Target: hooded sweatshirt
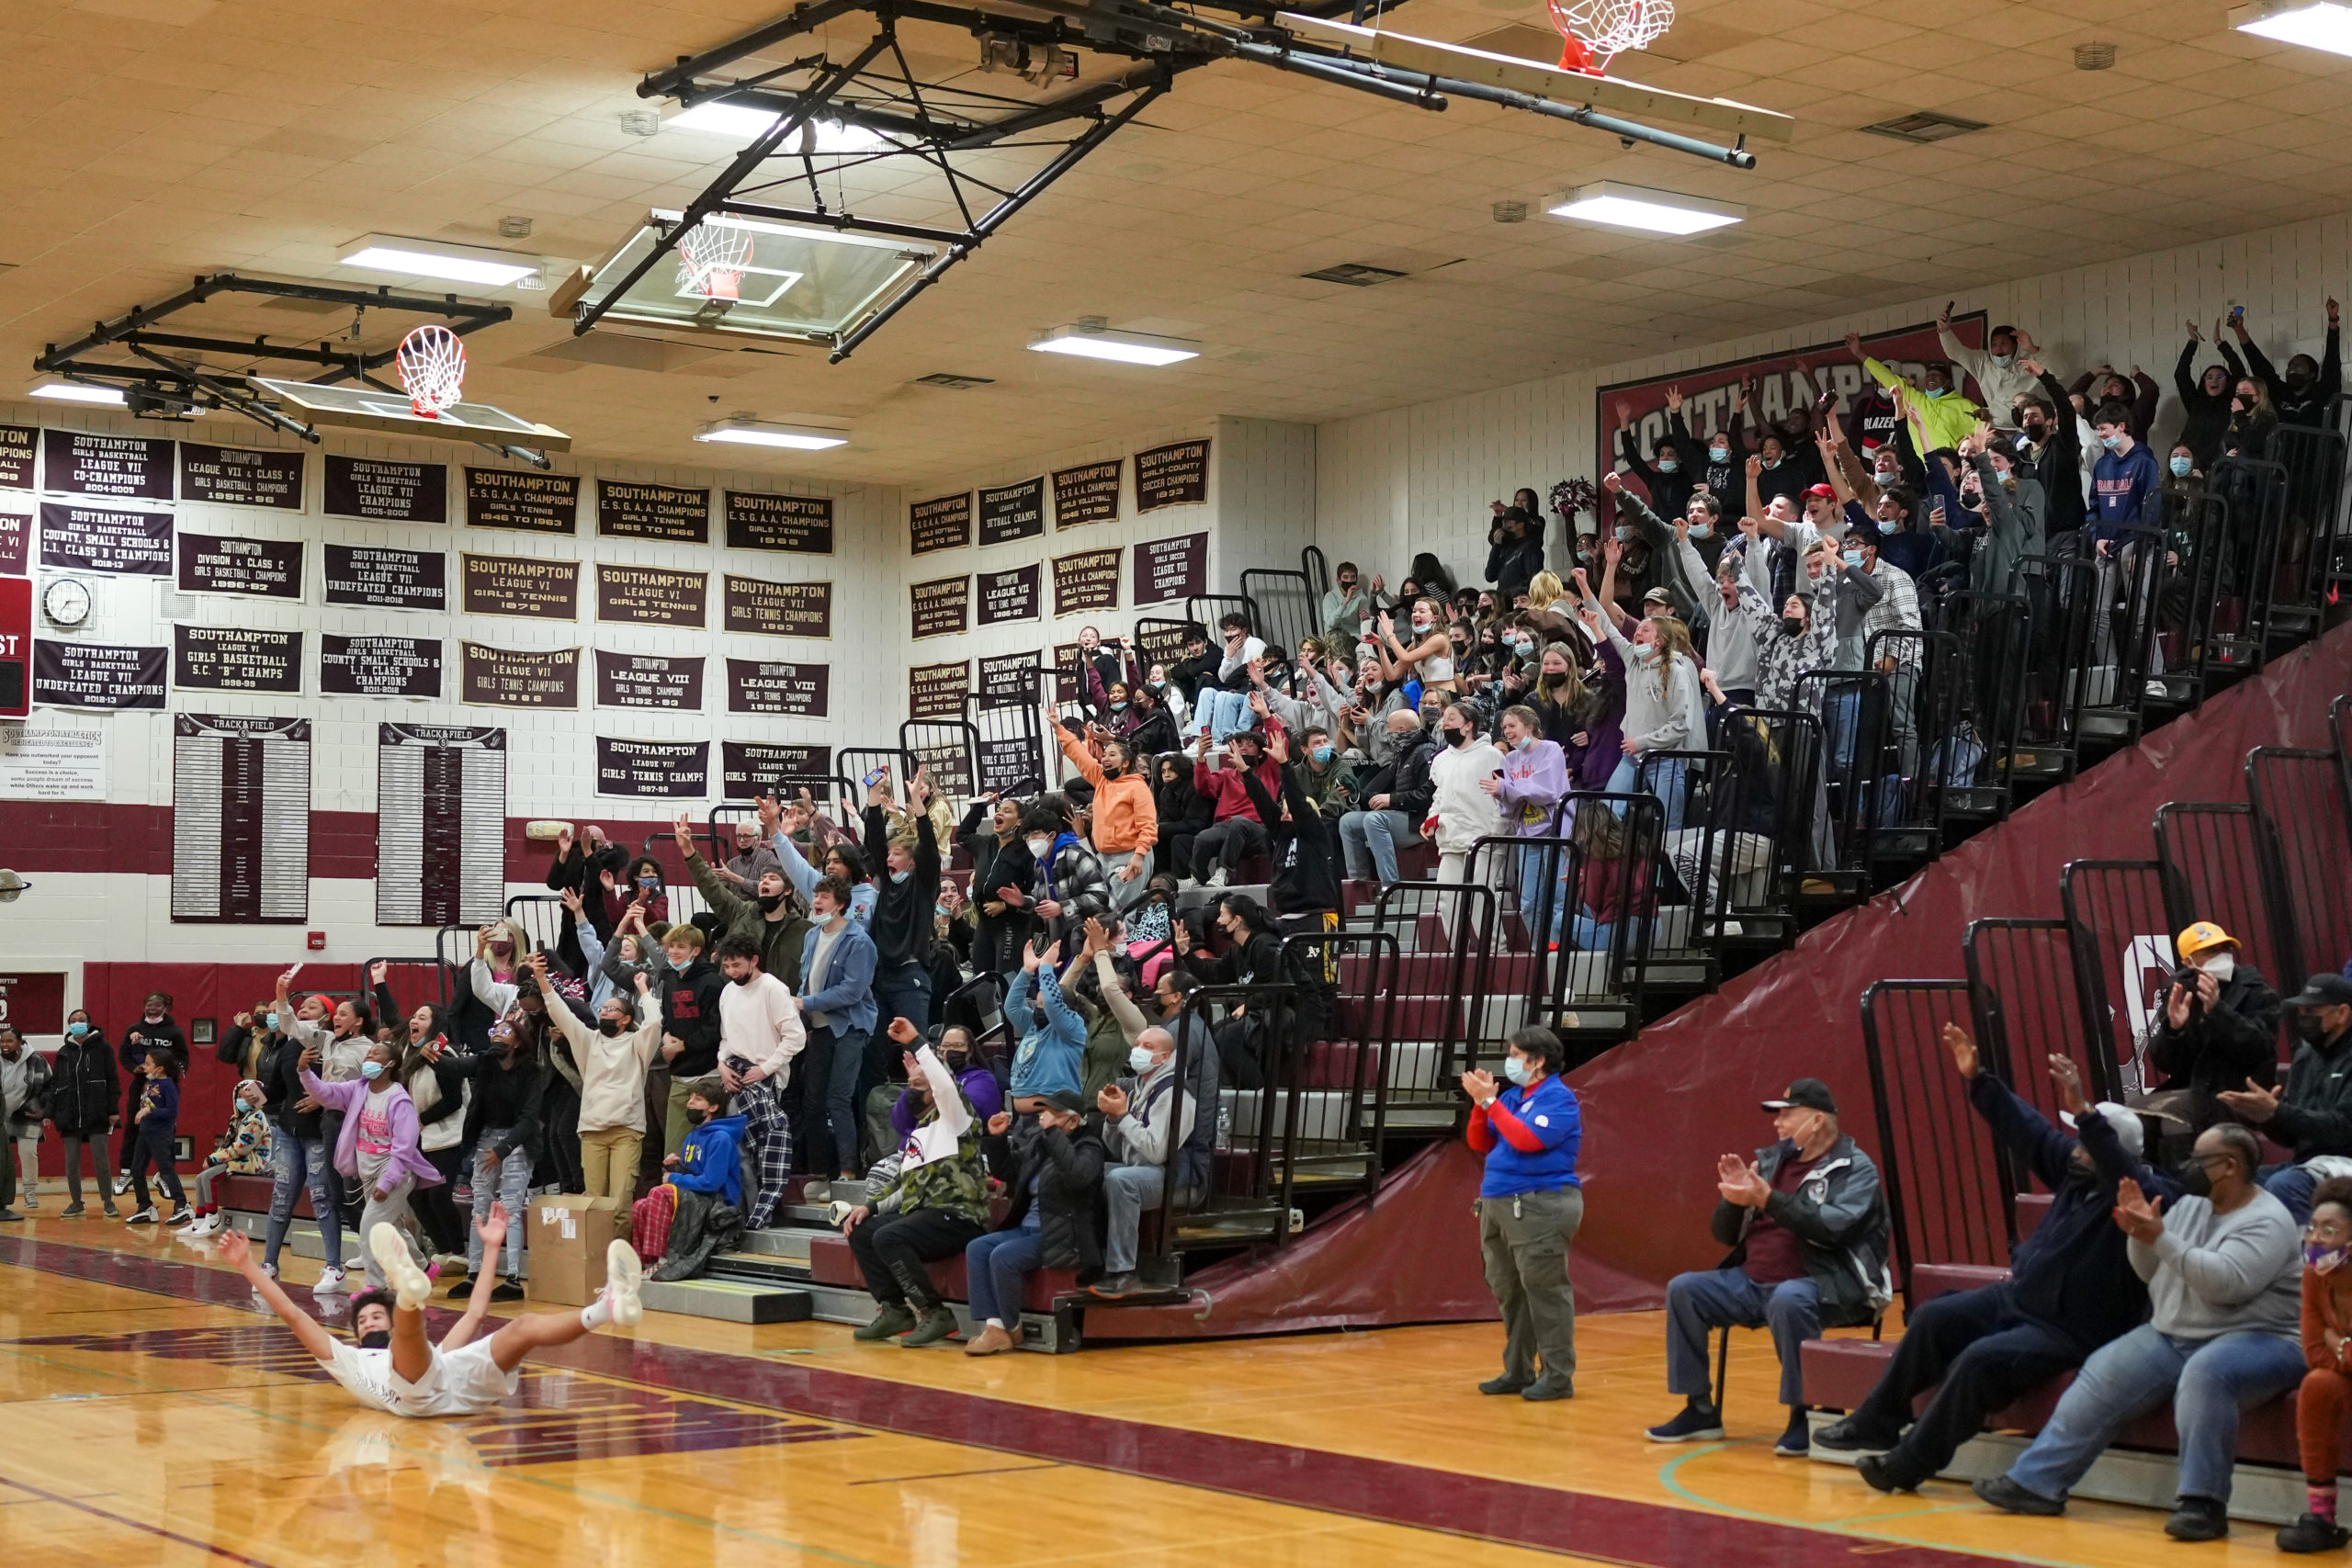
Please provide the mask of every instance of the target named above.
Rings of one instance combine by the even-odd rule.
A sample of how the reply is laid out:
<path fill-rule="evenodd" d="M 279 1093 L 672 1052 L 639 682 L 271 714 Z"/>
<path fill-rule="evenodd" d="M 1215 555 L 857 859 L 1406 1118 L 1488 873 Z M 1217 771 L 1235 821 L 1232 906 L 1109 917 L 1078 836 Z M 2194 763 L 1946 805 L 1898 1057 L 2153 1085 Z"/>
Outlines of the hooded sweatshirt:
<path fill-rule="evenodd" d="M 747 1119 L 740 1114 L 711 1118 L 690 1131 L 679 1150 L 679 1164 L 665 1179 L 681 1190 L 713 1195 L 727 1204 L 740 1207 L 741 1201 L 741 1148 Z"/>
<path fill-rule="evenodd" d="M 571 1046 L 570 1062 L 562 1052 L 550 1053 L 556 1071 L 571 1083 L 582 1098 L 576 1128 L 581 1134 L 622 1128 L 642 1134 L 645 1131 L 645 1078 L 662 1037 L 663 1022 L 657 991 L 639 998 L 639 1023 L 609 1037 L 598 1027 L 583 1022 L 571 1009 L 551 998 L 548 1010 L 550 1020 Z"/>

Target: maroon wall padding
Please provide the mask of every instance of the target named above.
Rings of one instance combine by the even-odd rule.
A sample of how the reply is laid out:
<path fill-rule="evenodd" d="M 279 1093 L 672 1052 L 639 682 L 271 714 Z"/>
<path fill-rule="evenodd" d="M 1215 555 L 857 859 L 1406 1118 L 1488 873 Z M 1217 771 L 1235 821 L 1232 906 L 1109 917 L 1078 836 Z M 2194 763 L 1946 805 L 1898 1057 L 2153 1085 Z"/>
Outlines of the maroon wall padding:
<path fill-rule="evenodd" d="M 1948 977 L 1963 973 L 1961 942 L 1966 922 L 1983 916 L 2058 917 L 2060 867 L 2073 858 L 2146 858 L 2152 854 L 2154 811 L 2165 801 L 2243 801 L 2245 757 L 2256 745 L 2330 747 L 2329 702 L 2352 688 L 2352 626 L 2340 626 L 2243 682 L 1967 841 L 1902 886 L 1805 933 L 1793 947 L 1657 1023 L 1575 1075 L 1586 1121 L 1582 1168 L 1589 1202 L 1573 1257 L 1580 1308 L 1638 1311 L 1662 1305 L 1664 1283 L 1677 1271 L 1714 1267 L 1723 1252 L 1708 1236 L 1718 1155 L 1748 1152 L 1770 1140 L 1770 1122 L 1756 1102 L 1799 1076 L 1819 1077 L 1832 1088 L 1849 1130 L 1867 1149 L 1876 1140 L 1860 1028 L 1859 996 L 1873 979 Z M 2303 976 L 2271 976 L 2283 989 L 2298 987 Z M 2336 953 L 2315 960 L 2333 969 L 2351 955 Z M 1907 1181 L 1933 1180 L 1932 1171 L 1906 1171 Z"/>

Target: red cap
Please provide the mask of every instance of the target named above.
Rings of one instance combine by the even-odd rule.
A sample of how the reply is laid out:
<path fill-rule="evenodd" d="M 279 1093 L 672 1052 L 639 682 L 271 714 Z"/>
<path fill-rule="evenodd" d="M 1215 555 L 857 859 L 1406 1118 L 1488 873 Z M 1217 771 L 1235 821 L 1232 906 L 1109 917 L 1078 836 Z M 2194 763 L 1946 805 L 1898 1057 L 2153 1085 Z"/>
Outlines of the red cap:
<path fill-rule="evenodd" d="M 1881 446 L 1882 443 L 1874 437 L 1865 436 L 1860 445 L 1865 451 L 1874 450 Z"/>
<path fill-rule="evenodd" d="M 1834 500 L 1836 492 L 1833 487 L 1826 483 L 1818 483 L 1810 487 L 1805 493 L 1810 496 Z"/>
<path fill-rule="evenodd" d="M 326 1013 L 331 1014 L 334 1011 L 336 1004 L 334 999 L 323 994 L 313 994 L 303 1000 L 317 1003 Z"/>

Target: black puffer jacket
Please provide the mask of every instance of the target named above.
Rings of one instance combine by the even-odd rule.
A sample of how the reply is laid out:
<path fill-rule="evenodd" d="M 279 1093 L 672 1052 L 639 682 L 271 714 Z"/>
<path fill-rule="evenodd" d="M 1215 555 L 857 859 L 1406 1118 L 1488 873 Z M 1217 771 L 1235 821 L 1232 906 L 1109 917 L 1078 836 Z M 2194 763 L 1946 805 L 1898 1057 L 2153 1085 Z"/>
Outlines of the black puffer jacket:
<path fill-rule="evenodd" d="M 1026 1142 L 1025 1152 L 1016 1154 L 1009 1135 L 989 1134 L 982 1142 L 990 1172 L 1006 1183 L 1010 1202 L 1001 1229 L 1018 1230 L 1031 1203 L 1033 1180 L 1040 1211 L 1041 1261 L 1046 1268 L 1100 1271 L 1105 1223 L 1102 1174 L 1107 1156 L 1097 1117 L 1088 1116 L 1074 1134 L 1049 1128 Z"/>
<path fill-rule="evenodd" d="M 119 1114 L 122 1086 L 112 1046 L 95 1027 L 77 1042 L 69 1036 L 53 1059 L 47 1094 L 49 1117 L 62 1136 L 83 1137 L 107 1129 L 111 1119 Z"/>
<path fill-rule="evenodd" d="M 2197 1132 L 2228 1118 L 2216 1096 L 2222 1091 L 2242 1089 L 2249 1078 L 2267 1088 L 2276 1084 L 2281 998 L 2256 966 L 2240 959 L 2228 981 L 2218 987 L 2216 1005 L 2209 1010 L 2194 1005 L 2188 1027 L 2174 1031 L 2161 998 L 2149 1046 L 2149 1064 L 2166 1077 L 2165 1088 L 2193 1091 L 2192 1123 Z"/>

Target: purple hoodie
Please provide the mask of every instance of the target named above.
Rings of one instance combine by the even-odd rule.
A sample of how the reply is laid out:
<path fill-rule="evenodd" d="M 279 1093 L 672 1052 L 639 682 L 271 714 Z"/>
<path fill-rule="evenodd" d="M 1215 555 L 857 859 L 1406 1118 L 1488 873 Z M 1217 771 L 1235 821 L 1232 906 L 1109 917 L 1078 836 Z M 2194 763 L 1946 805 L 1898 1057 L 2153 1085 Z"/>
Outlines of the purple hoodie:
<path fill-rule="evenodd" d="M 1568 791 L 1569 784 L 1564 752 L 1557 743 L 1539 738 L 1522 749 L 1506 752 L 1496 797 L 1506 824 L 1516 836 L 1535 837 L 1550 835 L 1555 810 Z"/>
<path fill-rule="evenodd" d="M 388 1179 L 396 1182 L 401 1175 L 413 1177 L 418 1187 L 439 1184 L 444 1179 L 419 1148 L 419 1121 L 413 1102 L 405 1089 L 396 1085 L 387 1092 L 385 1108 L 391 1125 L 391 1150 L 385 1168 Z M 329 1083 L 304 1067 L 300 1074 L 304 1089 L 325 1107 L 344 1115 L 333 1160 L 336 1170 L 356 1180 L 358 1177 L 356 1144 L 360 1123 L 359 1109 L 371 1088 L 365 1078 Z"/>

